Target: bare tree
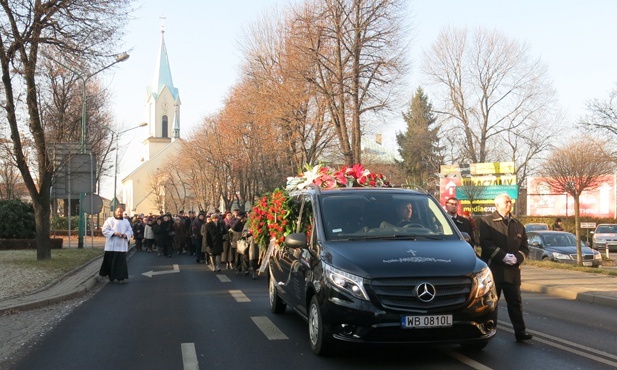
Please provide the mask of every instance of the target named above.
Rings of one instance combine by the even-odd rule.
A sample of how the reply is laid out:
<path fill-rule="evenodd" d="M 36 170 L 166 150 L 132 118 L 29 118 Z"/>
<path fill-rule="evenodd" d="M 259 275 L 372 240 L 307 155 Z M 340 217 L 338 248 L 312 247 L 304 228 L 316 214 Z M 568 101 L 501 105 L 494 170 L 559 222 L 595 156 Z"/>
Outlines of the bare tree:
<path fill-rule="evenodd" d="M 554 149 L 543 166 L 542 175 L 546 177 L 546 181 L 555 192 L 560 193 L 564 192 L 569 194 L 574 198 L 575 226 L 577 242 L 577 264 L 582 265 L 582 258 L 579 225 L 580 227 L 580 197 L 582 192 L 595 190 L 601 185 L 600 176 L 614 173 L 615 165 L 611 155 L 604 150 L 608 143 L 584 136 L 562 147 Z M 591 146 L 595 150 L 588 150 Z"/>
<path fill-rule="evenodd" d="M 586 104 L 589 114 L 582 119 L 581 125 L 585 128 L 589 129 L 590 128 L 606 132 L 612 135 L 617 135 L 617 88 L 611 91 L 607 99 L 605 100 L 594 99 Z"/>
<path fill-rule="evenodd" d="M 23 186 L 19 186 L 22 184 L 20 174 L 15 164 L 10 148 L 9 141 L 3 138 L 0 147 L 0 199 L 4 200 L 13 199 L 23 199 L 23 195 L 27 195 L 23 192 Z"/>
<path fill-rule="evenodd" d="M 366 122 L 362 121 L 363 116 L 388 108 L 402 83 L 407 66 L 404 55 L 407 48 L 402 44 L 404 29 L 403 17 L 405 1 L 400 0 L 317 0 L 309 1 L 297 10 L 293 29 L 305 42 L 297 51 L 315 66 L 313 73 L 305 76 L 315 87 L 317 92 L 325 99 L 328 115 L 336 131 L 341 153 L 344 157 L 346 164 L 361 163 L 361 141 Z"/>
<path fill-rule="evenodd" d="M 529 159 L 537 154 L 537 142 L 522 146 L 522 141 L 515 142 L 514 137 L 523 137 L 530 127 L 557 127 L 557 122 L 553 112 L 554 90 L 547 78 L 546 67 L 537 60 L 530 60 L 526 46 L 498 32 L 479 29 L 471 36 L 467 30 L 446 28 L 442 31 L 430 50 L 424 53 L 423 69 L 430 81 L 437 89 L 433 95 L 438 97 L 442 104 L 435 109 L 444 115 L 444 130 L 450 130 L 449 135 L 460 138 L 456 143 L 461 159 L 474 163 L 488 162 L 501 159 L 504 154 L 501 148 L 504 140 L 509 140 L 511 150 L 516 150 L 515 154 L 509 153 L 508 158 L 525 157 Z M 537 139 L 545 141 L 550 131 Z"/>
<path fill-rule="evenodd" d="M 457 186 L 457 192 L 460 191 L 465 197 L 460 199 L 466 199 L 470 202 L 471 215 L 473 216 L 475 215 L 474 208 L 474 201 L 482 199 L 482 195 L 486 187 L 481 185 L 482 184 L 475 183 L 469 179 L 463 179 L 461 186 Z"/>
<path fill-rule="evenodd" d="M 114 44 L 118 40 L 122 28 L 128 17 L 128 8 L 129 0 L 87 0 L 75 2 L 16 0 L 0 0 L 0 63 L 7 124 L 10 128 L 15 160 L 32 200 L 35 214 L 37 253 L 37 260 L 51 259 L 50 224 L 50 190 L 52 179 L 52 168 L 47 148 L 47 139 L 41 116 L 37 76 L 38 56 L 40 47 L 46 45 L 69 56 L 89 62 L 94 62 L 103 56 L 110 55 Z M 33 145 L 29 148 L 24 146 L 24 140 L 31 138 Z M 32 150 L 34 156 L 29 163 L 27 156 L 28 150 Z M 20 130 L 27 127 L 27 132 Z"/>

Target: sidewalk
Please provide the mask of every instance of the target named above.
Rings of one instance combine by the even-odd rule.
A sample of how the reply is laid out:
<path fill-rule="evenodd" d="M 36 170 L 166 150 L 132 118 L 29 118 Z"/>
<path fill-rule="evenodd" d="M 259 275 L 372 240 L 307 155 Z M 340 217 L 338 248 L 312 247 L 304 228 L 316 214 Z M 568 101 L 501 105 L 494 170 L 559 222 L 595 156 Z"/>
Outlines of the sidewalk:
<path fill-rule="evenodd" d="M 529 266 L 524 266 L 522 270 L 522 291 L 541 293 L 561 298 L 583 301 L 617 308 L 617 277 L 599 274 L 553 269 L 547 269 Z M 78 296 L 90 290 L 102 279 L 98 274 L 102 256 L 83 266 L 77 270 L 62 277 L 59 281 L 45 289 L 25 296 L 0 300 L 0 314 L 12 310 L 22 310 L 42 307 Z"/>
<path fill-rule="evenodd" d="M 521 290 L 530 292 L 542 293 L 557 297 L 573 300 L 578 300 L 601 305 L 613 307 L 617 307 L 617 277 L 601 274 L 555 269 L 548 269 L 529 266 L 523 266 L 522 273 L 522 281 Z"/>

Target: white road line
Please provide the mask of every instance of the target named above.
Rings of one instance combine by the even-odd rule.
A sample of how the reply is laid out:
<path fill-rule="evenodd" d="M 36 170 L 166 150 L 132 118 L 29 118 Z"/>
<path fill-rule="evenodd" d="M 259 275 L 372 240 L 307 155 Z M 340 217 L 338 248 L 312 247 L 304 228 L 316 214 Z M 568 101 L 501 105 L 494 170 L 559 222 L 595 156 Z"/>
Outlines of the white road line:
<path fill-rule="evenodd" d="M 229 290 L 229 292 L 232 296 L 237 302 L 251 302 L 251 300 L 240 290 Z"/>
<path fill-rule="evenodd" d="M 219 275 L 216 275 L 220 282 L 225 282 L 223 283 L 231 282 L 231 281 L 227 275 L 221 274 L 217 274 Z"/>
<path fill-rule="evenodd" d="M 199 370 L 198 361 L 197 357 L 194 343 L 182 343 L 181 346 L 182 355 L 183 363 L 183 370 Z"/>
<path fill-rule="evenodd" d="M 556 337 L 536 331 L 530 329 L 526 330 L 535 336 L 532 340 L 540 342 L 559 349 L 602 363 L 612 366 L 617 368 L 617 362 L 611 360 L 617 359 L 615 355 L 576 343 Z M 498 325 L 499 329 L 514 333 L 513 329 L 506 322 L 498 321 Z M 563 343 L 561 344 L 555 342 L 557 342 Z"/>
<path fill-rule="evenodd" d="M 492 370 L 492 368 L 486 366 L 474 360 L 454 351 L 448 350 L 444 351 L 447 355 L 472 368 L 478 370 Z"/>
<path fill-rule="evenodd" d="M 252 320 L 267 338 L 269 340 L 287 340 L 288 338 L 280 329 L 265 316 L 258 316 L 256 317 L 251 317 Z"/>

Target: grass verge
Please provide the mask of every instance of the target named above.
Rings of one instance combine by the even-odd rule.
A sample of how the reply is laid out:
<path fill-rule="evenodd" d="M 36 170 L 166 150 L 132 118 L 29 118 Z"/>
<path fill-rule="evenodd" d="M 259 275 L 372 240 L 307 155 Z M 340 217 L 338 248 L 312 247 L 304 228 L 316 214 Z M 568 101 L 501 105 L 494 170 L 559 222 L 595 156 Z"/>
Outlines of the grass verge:
<path fill-rule="evenodd" d="M 30 270 L 37 269 L 43 269 L 56 274 L 63 274 L 73 270 L 93 259 L 100 256 L 105 252 L 100 248 L 85 248 L 81 249 L 64 249 L 52 250 L 51 255 L 52 259 L 37 261 L 37 250 L 16 250 L 0 251 L 0 261 L 2 265 L 7 267 L 12 266 L 17 268 Z"/>
<path fill-rule="evenodd" d="M 538 261 L 526 260 L 525 263 L 526 265 L 544 268 L 559 269 L 564 270 L 577 271 L 591 273 L 603 274 L 613 276 L 617 276 L 617 269 L 607 268 L 596 268 L 586 267 L 568 264 L 548 261 Z"/>

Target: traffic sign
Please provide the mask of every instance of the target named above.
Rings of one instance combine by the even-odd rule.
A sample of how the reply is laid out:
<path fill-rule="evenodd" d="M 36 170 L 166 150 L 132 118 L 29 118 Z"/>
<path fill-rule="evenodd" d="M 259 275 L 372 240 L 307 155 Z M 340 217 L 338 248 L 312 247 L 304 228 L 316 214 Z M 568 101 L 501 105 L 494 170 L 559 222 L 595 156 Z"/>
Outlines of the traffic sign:
<path fill-rule="evenodd" d="M 580 224 L 580 228 L 585 229 L 595 229 L 596 227 L 596 223 L 594 222 L 581 222 Z"/>

